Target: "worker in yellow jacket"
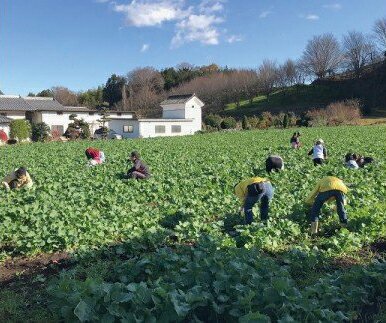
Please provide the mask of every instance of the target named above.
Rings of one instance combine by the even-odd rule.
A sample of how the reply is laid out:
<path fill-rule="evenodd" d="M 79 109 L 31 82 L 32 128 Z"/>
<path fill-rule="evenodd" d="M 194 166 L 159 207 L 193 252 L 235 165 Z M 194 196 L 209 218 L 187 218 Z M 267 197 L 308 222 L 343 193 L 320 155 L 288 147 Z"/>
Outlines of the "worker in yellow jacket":
<path fill-rule="evenodd" d="M 266 178 L 254 177 L 242 181 L 235 186 L 235 195 L 239 198 L 240 202 L 244 209 L 245 219 L 245 224 L 251 224 L 253 220 L 253 207 L 257 202 L 261 200 L 260 209 L 261 220 L 264 221 L 268 220 L 269 206 L 270 201 L 273 197 L 274 193 L 274 188 L 270 182 Z"/>
<path fill-rule="evenodd" d="M 324 203 L 331 200 L 335 199 L 337 208 L 337 212 L 339 216 L 340 222 L 342 226 L 347 226 L 347 215 L 346 211 L 344 207 L 345 203 L 345 195 L 349 191 L 343 181 L 336 177 L 328 176 L 323 178 L 319 181 L 314 189 L 308 197 L 306 201 L 307 204 L 312 205 L 311 214 L 311 232 L 314 234 L 318 232 L 318 221 L 321 209 Z"/>

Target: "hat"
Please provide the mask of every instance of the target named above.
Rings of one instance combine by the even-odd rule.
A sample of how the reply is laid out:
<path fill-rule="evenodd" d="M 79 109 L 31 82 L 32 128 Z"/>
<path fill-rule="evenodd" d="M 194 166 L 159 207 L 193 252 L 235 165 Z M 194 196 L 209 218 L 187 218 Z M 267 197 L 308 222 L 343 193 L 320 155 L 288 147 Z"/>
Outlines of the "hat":
<path fill-rule="evenodd" d="M 321 138 L 317 140 L 317 144 L 319 141 L 320 144 L 324 144 L 323 138 L 322 140 Z"/>

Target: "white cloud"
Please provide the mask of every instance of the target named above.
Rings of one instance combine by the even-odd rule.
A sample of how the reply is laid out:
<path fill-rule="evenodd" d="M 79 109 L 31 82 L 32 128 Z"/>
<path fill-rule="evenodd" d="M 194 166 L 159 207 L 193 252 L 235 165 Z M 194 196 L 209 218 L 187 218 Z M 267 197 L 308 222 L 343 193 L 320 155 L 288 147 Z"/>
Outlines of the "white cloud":
<path fill-rule="evenodd" d="M 117 12 L 123 13 L 125 16 L 125 24 L 140 27 L 145 27 L 161 25 L 163 22 L 179 20 L 181 17 L 185 17 L 189 12 L 182 10 L 182 2 L 174 0 L 146 0 L 140 1 L 134 0 L 127 4 L 114 4 L 113 9 Z"/>
<path fill-rule="evenodd" d="M 227 42 L 231 44 L 237 42 L 241 42 L 243 39 L 243 37 L 239 35 L 231 35 L 227 38 Z"/>
<path fill-rule="evenodd" d="M 222 15 L 227 0 L 204 0 L 198 1 L 193 5 L 188 5 L 188 0 L 128 0 L 127 4 L 118 4 L 112 1 L 111 2 L 114 11 L 123 14 L 125 18 L 125 24 L 129 26 L 140 27 L 149 27 L 160 26 L 164 23 L 173 23 L 175 26 L 175 34 L 171 42 L 171 47 L 177 47 L 185 43 L 192 42 L 198 42 L 205 45 L 215 45 L 219 44 L 221 36 L 225 34 L 225 31 L 219 29 L 218 25 L 226 21 Z M 106 0 L 97 0 L 100 1 L 108 1 Z"/>
<path fill-rule="evenodd" d="M 148 44 L 143 44 L 140 51 L 142 53 L 146 52 L 149 48 L 151 46 Z"/>
<path fill-rule="evenodd" d="M 209 45 L 215 45 L 219 44 L 219 38 L 220 34 L 218 30 L 215 25 L 224 22 L 223 18 L 212 15 L 195 15 L 193 14 L 188 17 L 177 24 L 177 31 L 175 35 L 172 40 L 172 47 L 178 47 L 184 43 L 197 41 L 202 44 Z"/>
<path fill-rule="evenodd" d="M 222 12 L 220 11 L 224 10 L 224 0 L 202 0 L 202 1 L 199 6 L 200 12 L 208 14 L 216 12 Z"/>
<path fill-rule="evenodd" d="M 273 13 L 271 10 L 267 10 L 262 12 L 261 12 L 259 16 L 259 18 L 266 18 Z"/>
<path fill-rule="evenodd" d="M 310 20 L 319 20 L 320 18 L 318 15 L 314 14 L 309 14 L 305 16 L 305 19 Z"/>
<path fill-rule="evenodd" d="M 323 8 L 331 10 L 333 10 L 337 11 L 342 9 L 342 5 L 339 3 L 332 3 L 334 4 L 329 4 L 323 5 Z"/>

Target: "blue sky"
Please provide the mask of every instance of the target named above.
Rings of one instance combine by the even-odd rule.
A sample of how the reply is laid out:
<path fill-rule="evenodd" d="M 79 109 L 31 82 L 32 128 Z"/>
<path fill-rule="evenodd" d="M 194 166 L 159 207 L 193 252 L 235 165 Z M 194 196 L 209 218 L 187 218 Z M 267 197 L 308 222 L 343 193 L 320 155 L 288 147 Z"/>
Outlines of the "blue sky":
<path fill-rule="evenodd" d="M 187 62 L 197 65 L 216 63 L 222 66 L 237 67 L 257 67 L 265 57 L 280 63 L 287 58 L 299 58 L 307 42 L 313 35 L 332 31 L 340 40 L 343 34 L 351 29 L 370 33 L 374 21 L 386 14 L 386 0 L 191 0 L 2 0 L 0 6 L 0 89 L 6 94 L 25 94 L 60 85 L 76 91 L 95 87 L 104 83 L 112 73 L 125 74 L 135 67 L 152 66 L 158 69 L 175 65 L 181 62 Z"/>

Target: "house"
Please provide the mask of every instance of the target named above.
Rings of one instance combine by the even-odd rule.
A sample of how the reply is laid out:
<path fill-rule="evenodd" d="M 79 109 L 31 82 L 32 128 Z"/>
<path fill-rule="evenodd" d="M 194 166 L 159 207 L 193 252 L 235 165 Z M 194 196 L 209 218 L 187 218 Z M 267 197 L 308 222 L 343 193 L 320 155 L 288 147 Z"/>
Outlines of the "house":
<path fill-rule="evenodd" d="M 162 118 L 156 119 L 151 119 L 137 118 L 134 112 L 129 112 L 109 111 L 110 118 L 108 127 L 124 138 L 144 138 L 162 136 L 173 136 L 193 134 L 201 129 L 202 117 L 202 108 L 205 104 L 194 94 L 169 96 L 165 101 L 161 102 L 161 106 L 163 110 Z M 63 106 L 59 102 L 52 98 L 40 97 L 27 97 L 0 95 L 0 116 L 4 119 L 4 124 L 9 124 L 12 119 L 26 119 L 35 123 L 44 122 L 50 127 L 51 131 L 61 135 L 65 132 L 71 122 L 70 116 L 76 114 L 78 118 L 82 119 L 88 123 L 92 134 L 100 127 L 100 112 L 96 110 L 92 110 L 86 107 L 75 107 Z M 9 125 L 7 129 L 9 133 Z"/>
<path fill-rule="evenodd" d="M 202 108 L 205 104 L 194 94 L 188 94 L 184 95 L 176 95 L 170 96 L 160 104 L 163 110 L 162 118 L 156 119 L 149 119 L 141 118 L 137 119 L 133 118 L 117 118 L 112 116 L 110 117 L 109 128 L 120 134 L 125 138 L 144 138 L 162 136 L 174 136 L 189 135 L 201 130 L 202 128 Z"/>
<path fill-rule="evenodd" d="M 70 117 L 71 115 L 76 114 L 78 118 L 85 120 L 89 124 L 91 133 L 93 133 L 100 127 L 100 123 L 98 121 L 100 118 L 100 112 L 96 110 L 92 110 L 86 107 L 74 107 L 64 106 L 54 99 L 45 97 L 25 97 L 4 95 L 0 95 L 0 116 L 6 117 L 11 120 L 18 119 L 26 119 L 34 123 L 43 122 L 49 126 L 52 132 L 57 132 L 59 136 L 65 132 L 71 122 Z M 128 112 L 110 112 L 110 116 L 117 118 L 133 118 L 135 114 Z"/>

